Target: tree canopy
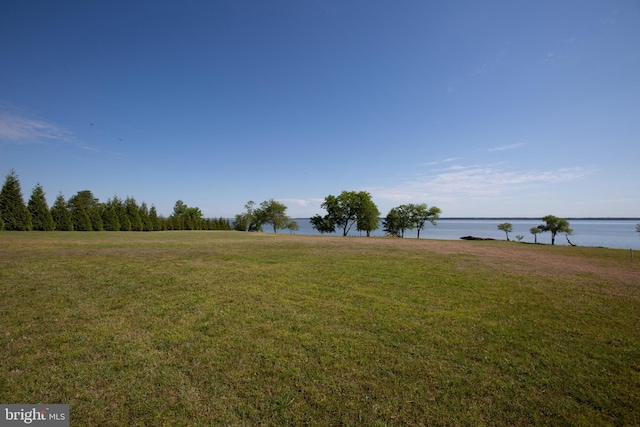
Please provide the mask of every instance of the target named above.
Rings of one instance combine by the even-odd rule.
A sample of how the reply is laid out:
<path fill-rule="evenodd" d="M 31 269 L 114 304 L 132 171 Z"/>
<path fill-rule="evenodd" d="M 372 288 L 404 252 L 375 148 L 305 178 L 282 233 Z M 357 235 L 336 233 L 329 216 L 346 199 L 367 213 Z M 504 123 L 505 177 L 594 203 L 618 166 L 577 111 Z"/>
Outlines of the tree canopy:
<path fill-rule="evenodd" d="M 551 232 L 551 244 L 554 245 L 555 243 L 555 238 L 558 233 L 562 233 L 568 235 L 572 235 L 573 231 L 569 226 L 569 222 L 565 219 L 561 218 L 551 215 L 546 216 L 541 219 L 546 223 L 538 226 L 538 228 L 543 232 Z"/>
<path fill-rule="evenodd" d="M 435 226 L 440 215 L 441 211 L 438 207 L 432 206 L 430 207 L 426 204 L 403 204 L 390 210 L 387 216 L 383 221 L 384 231 L 391 235 L 403 237 L 406 230 L 417 229 L 417 238 L 420 239 L 420 231 L 423 230 L 426 223 L 430 222 Z"/>
<path fill-rule="evenodd" d="M 497 229 L 501 231 L 504 231 L 506 235 L 506 240 L 509 241 L 509 233 L 513 231 L 513 226 L 511 223 L 507 222 L 505 222 L 497 225 Z"/>
<path fill-rule="evenodd" d="M 321 233 L 332 233 L 341 228 L 343 236 L 347 236 L 354 224 L 357 224 L 356 228 L 361 231 L 366 231 L 368 235 L 378 227 L 377 223 L 379 212 L 376 205 L 373 202 L 369 193 L 364 191 L 357 192 L 353 191 L 343 191 L 340 195 L 336 196 L 330 195 L 326 196 L 321 206 L 326 210 L 327 214 L 323 216 L 317 214 L 310 219 L 312 227 Z M 374 216 L 376 220 L 374 225 L 373 221 Z"/>

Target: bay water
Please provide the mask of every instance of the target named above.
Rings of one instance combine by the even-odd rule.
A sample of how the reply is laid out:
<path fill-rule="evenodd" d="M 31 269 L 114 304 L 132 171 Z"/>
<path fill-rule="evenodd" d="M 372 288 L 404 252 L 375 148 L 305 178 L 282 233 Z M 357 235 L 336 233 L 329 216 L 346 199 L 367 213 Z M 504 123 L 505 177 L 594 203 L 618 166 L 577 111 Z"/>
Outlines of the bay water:
<path fill-rule="evenodd" d="M 470 236 L 506 240 L 506 233 L 497 229 L 498 224 L 508 222 L 513 225 L 513 232 L 509 233 L 509 239 L 515 241 L 517 236 L 522 236 L 522 242 L 534 243 L 534 237 L 530 232 L 531 228 L 543 224 L 540 219 L 505 219 L 438 219 L 436 227 L 428 222 L 420 233 L 420 238 L 448 240 L 457 240 L 464 236 Z M 573 232 L 569 239 L 574 245 L 640 250 L 640 233 L 636 232 L 636 225 L 640 223 L 640 219 L 610 219 L 568 219 Z M 311 225 L 309 219 L 295 219 L 299 227 L 295 234 L 310 235 L 320 235 Z M 537 234 L 538 243 L 551 244 L 550 232 Z M 568 245 L 565 235 L 557 234 L 555 245 Z M 371 236 L 384 236 L 383 226 L 381 221 L 378 229 L 372 232 Z M 417 238 L 416 230 L 406 230 L 404 238 Z M 354 224 L 348 236 L 362 236 L 367 235 L 356 230 Z M 328 235 L 342 236 L 342 229 L 337 232 Z M 284 229 L 278 233 L 287 233 Z"/>

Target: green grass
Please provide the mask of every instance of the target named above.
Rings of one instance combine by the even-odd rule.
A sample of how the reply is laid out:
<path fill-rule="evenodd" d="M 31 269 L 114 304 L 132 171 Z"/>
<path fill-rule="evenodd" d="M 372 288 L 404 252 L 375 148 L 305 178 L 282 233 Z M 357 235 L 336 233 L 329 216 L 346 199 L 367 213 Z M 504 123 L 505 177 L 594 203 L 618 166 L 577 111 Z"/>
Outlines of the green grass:
<path fill-rule="evenodd" d="M 631 263 L 628 251 L 494 242 L 444 242 L 406 239 L 318 237 L 226 232 L 91 233 L 2 232 L 0 238 L 0 403 L 70 403 L 72 425 L 103 426 L 294 425 L 585 425 L 640 425 L 640 262 Z"/>

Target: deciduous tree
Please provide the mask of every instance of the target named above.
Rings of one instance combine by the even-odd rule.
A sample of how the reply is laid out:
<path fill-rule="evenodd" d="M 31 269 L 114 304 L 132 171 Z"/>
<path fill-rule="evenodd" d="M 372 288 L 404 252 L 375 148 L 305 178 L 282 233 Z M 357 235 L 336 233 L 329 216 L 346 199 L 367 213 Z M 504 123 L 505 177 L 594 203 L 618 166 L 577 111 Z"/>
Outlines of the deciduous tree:
<path fill-rule="evenodd" d="M 497 225 L 497 229 L 501 231 L 504 231 L 506 235 L 506 240 L 509 241 L 509 233 L 513 231 L 513 226 L 511 223 L 507 222 L 505 222 Z"/>
<path fill-rule="evenodd" d="M 409 204 L 410 221 L 417 230 L 417 238 L 420 239 L 420 232 L 425 226 L 426 222 L 430 222 L 433 226 L 437 225 L 437 221 L 440 217 L 441 211 L 438 207 L 434 206 L 428 207 L 427 204 L 421 204 L 417 205 L 413 204 Z"/>
<path fill-rule="evenodd" d="M 565 219 L 561 218 L 551 215 L 546 216 L 541 219 L 546 223 L 539 226 L 540 230 L 544 232 L 551 232 L 551 244 L 554 245 L 557 233 L 562 233 L 568 235 L 572 235 L 573 231 L 569 226 L 569 222 Z"/>
<path fill-rule="evenodd" d="M 365 231 L 367 236 L 370 237 L 370 233 L 375 230 L 378 229 L 380 220 L 380 212 L 377 206 L 371 199 L 369 193 L 362 192 L 360 193 L 361 201 L 359 211 L 357 215 L 356 227 L 358 231 Z"/>
<path fill-rule="evenodd" d="M 262 231 L 261 223 L 258 217 L 258 213 L 256 207 L 256 203 L 253 201 L 248 201 L 245 205 L 245 212 L 241 214 L 237 214 L 234 221 L 233 226 L 234 230 L 241 231 Z"/>
<path fill-rule="evenodd" d="M 534 243 L 537 244 L 537 234 L 541 233 L 542 231 L 540 227 L 538 226 L 534 227 L 532 227 L 530 228 L 530 232 L 534 237 Z"/>
<path fill-rule="evenodd" d="M 273 199 L 269 199 L 268 201 L 263 201 L 261 204 L 257 215 L 261 224 L 271 224 L 275 233 L 277 233 L 277 229 L 284 229 L 290 221 L 290 219 L 286 214 L 287 206 Z"/>
<path fill-rule="evenodd" d="M 383 230 L 387 233 L 394 236 L 404 237 L 404 232 L 408 229 L 412 229 L 414 225 L 411 220 L 411 213 L 407 205 L 400 205 L 400 206 L 392 208 L 383 220 Z"/>
<path fill-rule="evenodd" d="M 316 215 L 310 219 L 312 226 L 321 233 L 335 232 L 336 228 L 342 229 L 343 236 L 347 236 L 353 225 L 358 223 L 360 217 L 362 221 L 363 232 L 368 228 L 372 231 L 371 224 L 366 224 L 370 219 L 373 208 L 377 209 L 371 200 L 370 194 L 364 191 L 357 192 L 353 191 L 344 191 L 338 196 L 328 195 L 320 206 L 328 212 L 325 216 Z"/>

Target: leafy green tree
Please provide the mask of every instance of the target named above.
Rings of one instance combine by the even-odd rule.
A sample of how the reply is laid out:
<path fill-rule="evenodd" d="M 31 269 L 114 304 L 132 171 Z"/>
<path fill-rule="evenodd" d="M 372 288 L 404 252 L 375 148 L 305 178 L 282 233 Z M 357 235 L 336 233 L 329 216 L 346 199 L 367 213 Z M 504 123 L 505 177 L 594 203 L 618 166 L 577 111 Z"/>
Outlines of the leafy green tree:
<path fill-rule="evenodd" d="M 383 228 L 385 232 L 391 235 L 396 236 L 404 237 L 404 232 L 409 229 L 412 229 L 416 226 L 412 220 L 412 212 L 409 205 L 401 205 L 391 209 L 383 221 Z"/>
<path fill-rule="evenodd" d="M 530 232 L 534 237 L 534 243 L 537 244 L 537 235 L 542 232 L 541 228 L 538 226 L 534 227 L 532 227 L 530 228 Z"/>
<path fill-rule="evenodd" d="M 64 197 L 62 193 L 59 193 L 51 209 L 51 213 L 55 226 L 55 230 L 62 231 L 73 231 L 73 224 L 72 217 L 71 213 L 68 208 Z"/>
<path fill-rule="evenodd" d="M 20 183 L 16 171 L 12 170 L 6 177 L 5 182 L 0 193 L 0 216 L 4 223 L 5 230 L 10 231 L 29 231 L 32 227 L 31 215 L 25 203 L 22 195 Z"/>
<path fill-rule="evenodd" d="M 53 231 L 55 228 L 55 224 L 46 200 L 45 193 L 41 185 L 37 184 L 34 188 L 30 199 L 28 203 L 28 209 L 31 215 L 32 221 L 32 229 L 42 231 Z"/>
<path fill-rule="evenodd" d="M 76 195 L 71 197 L 68 202 L 68 206 L 71 213 L 74 229 L 77 231 L 101 231 L 104 229 L 102 219 L 101 210 L 101 206 L 98 199 L 94 197 L 91 191 L 88 190 L 78 191 Z"/>
<path fill-rule="evenodd" d="M 359 231 L 365 231 L 367 237 L 370 237 L 371 231 L 378 229 L 380 220 L 380 212 L 378 208 L 371 198 L 369 194 L 370 193 L 362 192 L 360 194 L 361 199 L 360 206 L 356 221 L 356 229 Z"/>
<path fill-rule="evenodd" d="M 513 231 L 513 226 L 511 223 L 507 222 L 505 222 L 497 225 L 497 229 L 505 232 L 507 241 L 511 241 L 509 239 L 509 233 Z"/>
<path fill-rule="evenodd" d="M 299 230 L 299 226 L 297 222 L 294 220 L 290 220 L 286 225 L 286 227 L 285 228 L 289 230 L 289 231 L 291 235 L 294 231 L 298 231 Z"/>
<path fill-rule="evenodd" d="M 312 226 L 321 233 L 335 232 L 336 228 L 342 229 L 343 236 L 347 236 L 353 225 L 357 224 L 359 216 L 362 220 L 363 230 L 371 226 L 366 224 L 368 217 L 367 210 L 371 210 L 371 206 L 372 202 L 369 193 L 362 191 L 358 192 L 352 191 L 344 191 L 338 196 L 328 195 L 320 206 L 328 212 L 325 216 L 316 215 L 310 219 Z"/>
<path fill-rule="evenodd" d="M 259 213 L 255 206 L 255 202 L 250 201 L 245 204 L 245 212 L 241 214 L 236 214 L 235 219 L 233 225 L 233 229 L 239 231 L 262 231 L 262 228 L 259 216 Z"/>
<path fill-rule="evenodd" d="M 425 226 L 426 222 L 430 222 L 433 226 L 437 225 L 437 221 L 440 217 L 441 211 L 439 208 L 434 206 L 428 207 L 427 204 L 409 204 L 408 208 L 410 219 L 411 224 L 412 222 L 413 228 L 417 228 L 417 238 L 420 239 L 420 232 Z"/>
<path fill-rule="evenodd" d="M 562 233 L 568 236 L 572 234 L 573 230 L 569 226 L 569 222 L 565 219 L 561 218 L 551 215 L 546 216 L 541 219 L 546 223 L 539 226 L 539 227 L 542 232 L 547 232 L 547 231 L 551 233 L 551 244 L 554 245 L 557 233 Z"/>
<path fill-rule="evenodd" d="M 335 225 L 330 219 L 328 215 L 322 216 L 318 215 L 318 214 L 310 218 L 310 223 L 312 227 L 322 234 L 327 233 L 331 233 L 335 232 Z"/>
<path fill-rule="evenodd" d="M 257 215 L 261 224 L 271 224 L 275 233 L 277 233 L 277 229 L 285 229 L 290 220 L 290 219 L 286 214 L 287 206 L 273 199 L 269 199 L 268 201 L 263 201 L 261 204 Z"/>

